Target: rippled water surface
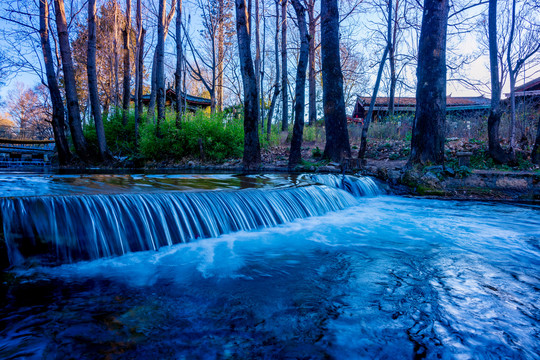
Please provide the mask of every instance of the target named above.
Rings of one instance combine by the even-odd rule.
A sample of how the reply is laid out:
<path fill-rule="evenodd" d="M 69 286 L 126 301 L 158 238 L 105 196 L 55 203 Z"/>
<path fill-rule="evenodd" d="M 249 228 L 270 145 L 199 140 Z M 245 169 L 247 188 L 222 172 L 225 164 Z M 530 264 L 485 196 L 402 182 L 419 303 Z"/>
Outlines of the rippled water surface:
<path fill-rule="evenodd" d="M 208 174 L 118 174 L 114 175 L 108 174 L 88 174 L 72 175 L 50 174 L 46 175 L 29 173 L 0 173 L 0 197 L 11 196 L 44 196 L 57 195 L 100 194 L 159 192 L 165 191 L 220 190 L 226 189 L 233 190 L 251 188 L 271 188 L 288 187 L 297 182 L 297 176 L 284 174 L 254 175 Z"/>
<path fill-rule="evenodd" d="M 297 220 L 276 227 L 243 232 L 116 257 L 53 267 L 32 267 L 4 273 L 0 293 L 0 358 L 93 359 L 97 358 L 140 359 L 256 358 L 419 359 L 538 359 L 540 351 L 540 212 L 538 207 L 483 203 L 458 202 L 378 196 L 358 199 L 358 205 L 321 216 Z"/>

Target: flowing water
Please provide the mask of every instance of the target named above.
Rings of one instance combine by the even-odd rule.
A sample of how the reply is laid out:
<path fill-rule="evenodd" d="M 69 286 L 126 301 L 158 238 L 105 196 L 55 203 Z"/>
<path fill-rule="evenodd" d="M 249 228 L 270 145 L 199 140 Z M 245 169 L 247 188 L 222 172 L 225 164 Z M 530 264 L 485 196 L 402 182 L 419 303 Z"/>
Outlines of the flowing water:
<path fill-rule="evenodd" d="M 3 273 L 0 289 L 0 359 L 96 359 L 222 359 L 284 358 L 389 359 L 539 359 L 540 347 L 540 208 L 532 206 L 403 198 L 379 194 L 375 183 L 367 178 L 332 176 L 204 176 L 132 176 L 32 177 L 0 183 L 2 216 L 4 237 L 11 267 Z"/>

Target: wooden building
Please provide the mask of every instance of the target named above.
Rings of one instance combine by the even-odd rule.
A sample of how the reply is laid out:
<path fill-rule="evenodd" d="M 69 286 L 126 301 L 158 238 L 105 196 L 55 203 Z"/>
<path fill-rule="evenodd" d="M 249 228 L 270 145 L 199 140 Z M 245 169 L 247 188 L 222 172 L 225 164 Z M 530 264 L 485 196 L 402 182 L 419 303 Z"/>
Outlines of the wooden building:
<path fill-rule="evenodd" d="M 200 109 L 203 110 L 211 106 L 211 100 L 209 99 L 194 96 L 180 92 L 180 101 L 185 102 L 187 111 L 194 112 Z M 165 106 L 168 107 L 174 106 L 176 102 L 177 98 L 176 93 L 174 89 L 169 88 L 166 92 Z M 144 105 L 148 106 L 150 99 L 150 94 L 142 95 L 142 101 Z M 132 95 L 132 101 L 134 101 L 134 97 Z"/>
<path fill-rule="evenodd" d="M 476 112 L 489 110 L 490 106 L 490 99 L 481 96 L 477 97 L 454 97 L 451 96 L 447 97 L 446 106 L 447 113 L 458 112 L 472 113 Z M 416 107 L 416 97 L 396 97 L 394 100 L 394 115 L 410 114 L 414 114 Z M 358 97 L 355 106 L 352 118 L 363 118 L 367 115 L 372 97 Z M 376 100 L 373 111 L 373 120 L 384 118 L 388 113 L 389 97 L 378 97 Z"/>
<path fill-rule="evenodd" d="M 539 77 L 515 88 L 515 95 L 517 104 L 524 104 L 522 103 L 532 104 L 536 109 L 540 109 L 540 77 Z M 505 93 L 506 97 L 505 102 L 509 103 L 510 95 L 509 93 Z"/>

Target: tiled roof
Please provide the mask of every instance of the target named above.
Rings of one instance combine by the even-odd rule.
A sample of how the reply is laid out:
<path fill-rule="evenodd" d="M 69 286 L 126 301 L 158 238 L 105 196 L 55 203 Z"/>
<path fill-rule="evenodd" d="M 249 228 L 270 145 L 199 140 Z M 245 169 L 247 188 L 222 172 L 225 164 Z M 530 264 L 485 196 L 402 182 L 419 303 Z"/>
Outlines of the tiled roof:
<path fill-rule="evenodd" d="M 479 97 L 447 97 L 447 107 L 460 106 L 489 106 L 491 100 L 481 96 Z M 416 97 L 396 97 L 394 101 L 396 107 L 403 106 L 416 106 Z M 377 97 L 375 104 L 377 106 L 388 106 L 389 101 L 389 97 Z M 370 104 L 372 98 L 368 97 L 360 97 L 359 99 L 366 105 Z"/>
<path fill-rule="evenodd" d="M 185 97 L 186 102 L 191 105 L 195 105 L 210 106 L 211 104 L 211 100 L 209 99 L 204 98 L 191 95 L 183 93 L 181 93 L 181 98 L 184 99 Z M 171 98 L 176 99 L 176 94 L 174 90 L 172 89 L 168 89 L 167 92 L 167 98 Z M 143 103 L 144 102 L 148 102 L 150 99 L 150 94 L 146 94 L 142 96 Z M 134 100 L 134 96 L 132 94 L 131 99 Z"/>
<path fill-rule="evenodd" d="M 535 79 L 534 79 L 520 86 L 517 86 L 515 89 L 516 92 L 522 92 L 529 91 L 540 90 L 540 77 Z"/>

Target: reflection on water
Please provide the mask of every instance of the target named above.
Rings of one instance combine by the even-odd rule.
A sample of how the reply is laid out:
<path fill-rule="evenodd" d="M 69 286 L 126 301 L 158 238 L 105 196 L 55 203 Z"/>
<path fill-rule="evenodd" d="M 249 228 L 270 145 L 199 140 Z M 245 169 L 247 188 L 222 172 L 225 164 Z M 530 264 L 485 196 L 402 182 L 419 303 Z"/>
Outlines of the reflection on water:
<path fill-rule="evenodd" d="M 0 197 L 13 196 L 35 196 L 93 194 L 136 193 L 147 192 L 205 190 L 221 190 L 226 189 L 233 190 L 251 188 L 272 188 L 291 187 L 296 181 L 297 175 L 282 174 L 258 175 L 208 174 L 207 175 L 179 174 L 162 175 L 158 174 L 120 174 L 116 175 L 104 174 L 63 175 L 55 174 L 48 175 L 19 173 L 0 173 Z"/>
<path fill-rule="evenodd" d="M 359 199 L 359 205 L 321 216 L 298 220 L 277 227 L 225 235 L 220 237 L 112 258 L 46 268 L 18 269 L 4 275 L 0 291 L 0 358 L 154 359 L 245 358 L 436 359 L 537 359 L 540 352 L 540 212 L 535 207 L 381 197 Z"/>

